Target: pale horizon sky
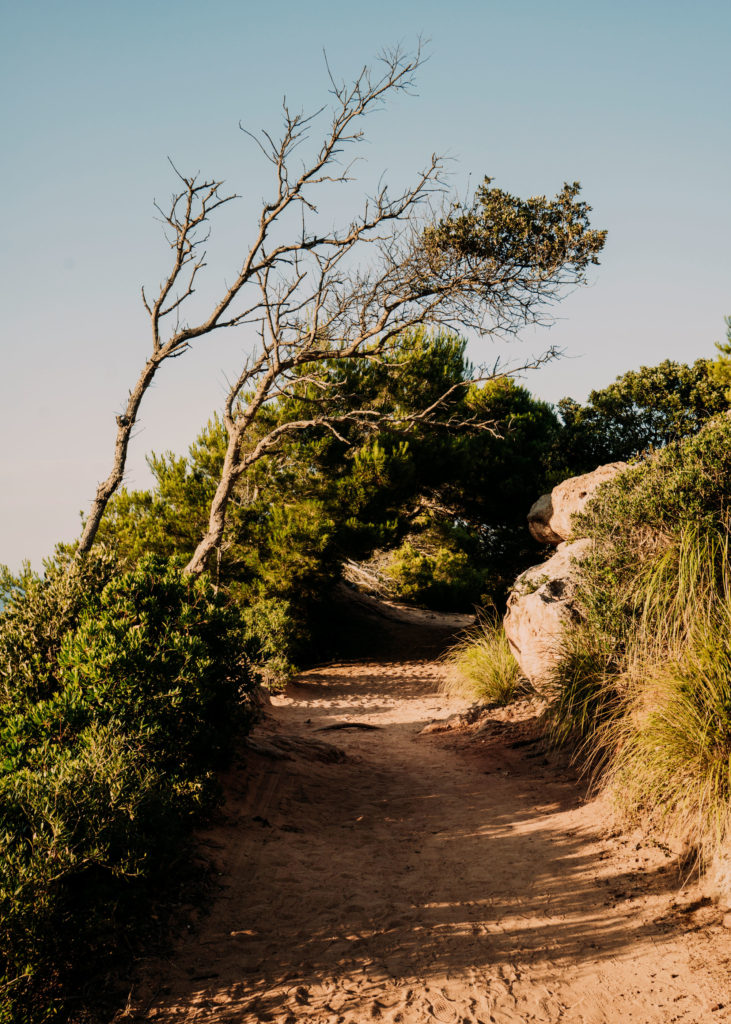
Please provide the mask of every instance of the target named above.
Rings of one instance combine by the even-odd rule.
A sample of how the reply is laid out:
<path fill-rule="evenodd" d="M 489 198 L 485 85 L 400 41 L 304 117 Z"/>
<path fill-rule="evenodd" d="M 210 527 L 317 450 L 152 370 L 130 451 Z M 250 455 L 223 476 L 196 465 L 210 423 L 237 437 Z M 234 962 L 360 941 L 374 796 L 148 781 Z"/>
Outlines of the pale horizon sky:
<path fill-rule="evenodd" d="M 72 540 L 79 532 L 79 510 L 86 509 L 111 463 L 115 418 L 149 350 L 149 329 L 140 300 L 140 285 L 155 286 L 167 269 L 167 256 L 152 202 L 166 199 L 175 185 L 167 157 L 183 170 L 223 179 L 242 199 L 214 221 L 204 299 L 233 273 L 257 204 L 270 190 L 267 167 L 238 125 L 277 131 L 282 95 L 298 108 L 315 109 L 328 99 L 323 49 L 338 76 L 349 79 L 384 47 L 426 38 L 429 60 L 419 73 L 416 97 L 399 97 L 371 119 L 361 167 L 364 184 L 384 173 L 394 183 L 409 181 L 434 151 L 450 156 L 454 187 L 467 193 L 488 173 L 500 187 L 522 195 L 554 194 L 565 181 L 581 180 L 595 226 L 609 229 L 607 246 L 589 286 L 566 298 L 551 331 L 527 332 L 515 357 L 558 345 L 567 356 L 523 381 L 534 394 L 553 402 L 566 394 L 581 400 L 623 372 L 669 358 L 685 362 L 713 354 L 731 307 L 731 118 L 731 5 L 719 2 L 522 2 L 454 0 L 450 7 L 430 0 L 345 5 L 319 0 L 265 5 L 225 0 L 108 4 L 83 0 L 12 5 L 5 0 L 1 47 L 4 214 L 2 228 L 3 329 L 0 386 L 0 561 L 15 570 L 26 557 L 37 567 L 58 540 Z M 146 454 L 153 450 L 183 452 L 222 401 L 225 376 L 235 371 L 245 340 L 232 334 L 205 342 L 161 371 L 145 401 L 129 461 L 128 486 L 147 486 Z M 491 350 L 483 346 L 472 357 L 489 358 Z"/>

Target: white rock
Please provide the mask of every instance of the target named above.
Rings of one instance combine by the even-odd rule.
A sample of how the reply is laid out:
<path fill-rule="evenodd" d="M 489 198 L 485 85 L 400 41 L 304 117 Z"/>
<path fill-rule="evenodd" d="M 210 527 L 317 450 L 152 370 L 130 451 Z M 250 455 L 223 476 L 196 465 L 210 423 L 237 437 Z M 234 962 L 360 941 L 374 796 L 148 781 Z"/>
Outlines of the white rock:
<path fill-rule="evenodd" d="M 570 543 L 560 543 L 554 554 L 544 563 L 530 568 L 520 575 L 508 600 L 504 626 L 511 649 L 523 673 L 538 692 L 546 692 L 552 688 L 553 672 L 560 658 L 560 642 L 564 629 L 577 620 L 574 602 L 577 586 L 577 563 L 591 551 L 592 541 L 583 539 Z"/>
<path fill-rule="evenodd" d="M 614 477 L 625 469 L 627 464 L 623 462 L 616 462 L 601 466 L 589 473 L 569 478 L 556 486 L 551 493 L 540 497 L 531 508 L 528 514 L 528 527 L 535 539 L 542 543 L 557 544 L 570 537 L 572 529 L 572 517 L 583 509 L 601 484 Z"/>
<path fill-rule="evenodd" d="M 528 514 L 528 527 L 531 534 L 539 543 L 557 545 L 562 542 L 564 538 L 555 533 L 550 524 L 553 514 L 552 493 L 542 495 L 532 506 Z"/>

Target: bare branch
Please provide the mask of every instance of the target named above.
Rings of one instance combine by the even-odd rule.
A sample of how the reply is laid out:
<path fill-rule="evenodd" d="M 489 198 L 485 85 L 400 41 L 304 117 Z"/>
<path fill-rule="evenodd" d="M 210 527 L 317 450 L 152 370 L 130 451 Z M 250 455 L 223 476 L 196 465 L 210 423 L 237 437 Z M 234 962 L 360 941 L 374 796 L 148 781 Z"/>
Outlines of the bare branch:
<path fill-rule="evenodd" d="M 387 364 L 397 339 L 412 327 L 425 326 L 487 335 L 515 333 L 522 325 L 545 322 L 547 310 L 577 278 L 578 263 L 563 253 L 587 226 L 586 209 L 575 201 L 577 186 L 567 186 L 556 201 L 518 201 L 485 185 L 471 205 L 445 198 L 444 161 L 434 154 L 411 184 L 392 196 L 383 180 L 348 224 L 325 232 L 312 220 L 322 188 L 350 182 L 356 156 L 343 161 L 343 154 L 364 139 L 363 119 L 395 93 L 410 93 L 423 58 L 420 44 L 412 55 L 397 48 L 383 52 L 375 68 L 364 67 L 352 82 L 338 81 L 326 60 L 332 103 L 319 142 L 311 143 L 326 107 L 309 114 L 293 111 L 284 99 L 281 136 L 243 129 L 273 168 L 272 195 L 261 205 L 248 248 L 207 313 L 195 323 L 182 319 L 203 268 L 212 213 L 238 196 L 224 193 L 222 181 L 183 175 L 170 160 L 177 186 L 166 209 L 155 203 L 172 255 L 171 265 L 154 298 L 143 289 L 142 301 L 151 323 L 152 351 L 119 419 L 113 471 L 100 486 L 79 547 L 80 555 L 90 547 L 107 502 L 123 477 L 129 438 L 143 397 L 161 363 L 180 356 L 195 341 L 223 329 L 249 326 L 258 339 L 225 397 L 223 419 L 229 437 L 222 476 L 211 507 L 209 527 L 187 570 L 200 573 L 211 551 L 222 542 L 227 507 L 236 480 L 256 459 L 271 454 L 290 432 L 317 427 L 345 439 L 345 422 L 370 430 L 380 417 L 375 410 L 360 406 L 355 395 L 348 411 L 323 411 L 312 418 L 278 426 L 245 455 L 241 449 L 248 430 L 267 405 L 294 395 L 303 382 L 326 402 L 339 392 L 328 379 L 328 366 L 380 360 Z M 532 251 L 510 234 L 511 216 L 553 225 Z M 400 421 L 404 427 L 436 421 L 466 381 Z M 563 249 L 555 242 L 567 222 Z M 482 217 L 482 204 L 489 207 L 490 217 Z"/>

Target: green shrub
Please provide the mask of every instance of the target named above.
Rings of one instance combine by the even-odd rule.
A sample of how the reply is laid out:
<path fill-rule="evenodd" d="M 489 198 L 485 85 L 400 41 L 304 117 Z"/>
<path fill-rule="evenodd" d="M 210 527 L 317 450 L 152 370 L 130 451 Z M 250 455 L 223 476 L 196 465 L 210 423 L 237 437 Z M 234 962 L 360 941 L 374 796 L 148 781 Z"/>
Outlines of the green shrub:
<path fill-rule="evenodd" d="M 718 527 L 723 524 L 731 497 L 731 417 L 723 415 L 710 421 L 693 437 L 668 445 L 604 485 L 576 521 L 575 535 L 590 536 L 615 548 L 615 556 L 626 553 L 631 566 L 651 533 L 673 531 L 685 523 Z"/>
<path fill-rule="evenodd" d="M 245 645 L 247 658 L 252 671 L 261 682 L 270 689 L 282 689 L 297 672 L 297 667 L 294 663 L 294 657 L 301 658 L 310 641 L 310 629 L 301 610 L 294 607 L 291 602 L 284 598 L 259 596 L 242 608 L 242 620 L 245 631 Z"/>
<path fill-rule="evenodd" d="M 579 595 L 582 623 L 565 637 L 563 659 L 556 676 L 562 688 L 555 708 L 554 735 L 576 745 L 578 757 L 594 769 L 597 781 L 611 789 L 619 806 L 629 817 L 658 822 L 698 847 L 701 861 L 710 856 L 729 835 L 731 796 L 731 657 L 728 640 L 731 623 L 731 534 L 728 515 L 731 496 L 731 421 L 724 415 L 706 425 L 696 436 L 668 447 L 605 485 L 584 512 L 576 532 L 594 538 L 594 552 L 581 566 Z"/>
<path fill-rule="evenodd" d="M 54 566 L 43 580 L 26 575 L 12 590 L 0 620 L 0 653 L 5 697 L 0 713 L 0 1016 L 41 1021 L 63 1011 L 64 997 L 90 972 L 101 970 L 117 944 L 121 930 L 131 927 L 181 858 L 188 828 L 216 797 L 215 770 L 225 762 L 236 727 L 245 726 L 250 713 L 245 701 L 249 686 L 244 670 L 240 618 L 218 599 L 208 581 L 185 578 L 178 566 L 148 557 L 132 571 L 105 579 L 94 570 L 110 564 L 106 556 L 94 556 L 77 567 Z M 44 661 L 36 671 L 31 648 L 34 635 L 44 638 Z M 56 606 L 67 609 L 53 630 L 47 612 Z"/>
<path fill-rule="evenodd" d="M 509 703 L 520 693 L 529 688 L 511 651 L 503 628 L 497 617 L 483 615 L 465 637 L 450 650 L 445 659 L 448 670 L 444 690 L 449 693 L 472 698 L 477 701 L 503 705 Z"/>
<path fill-rule="evenodd" d="M 47 562 L 42 578 L 25 566 L 19 576 L 13 577 L 5 567 L 0 567 L 0 598 L 3 604 L 0 622 L 0 705 L 21 707 L 28 701 L 33 702 L 55 691 L 57 687 L 58 654 L 63 638 L 76 625 L 83 610 L 96 604 L 101 591 L 117 571 L 117 560 L 108 552 L 96 549 L 87 559 L 77 562 L 66 556 Z"/>
<path fill-rule="evenodd" d="M 487 570 L 474 568 L 474 561 L 467 552 L 453 549 L 440 544 L 419 546 L 408 540 L 393 552 L 383 569 L 383 573 L 393 587 L 394 593 L 400 600 L 422 604 L 434 609 L 448 611 L 463 611 L 481 600 L 490 586 Z"/>

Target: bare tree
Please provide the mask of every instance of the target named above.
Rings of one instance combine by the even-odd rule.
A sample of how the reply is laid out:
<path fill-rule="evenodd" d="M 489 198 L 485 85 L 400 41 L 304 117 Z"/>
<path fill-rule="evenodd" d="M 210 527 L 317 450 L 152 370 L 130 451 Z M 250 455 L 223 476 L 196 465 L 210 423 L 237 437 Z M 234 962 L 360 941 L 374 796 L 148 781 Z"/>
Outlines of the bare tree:
<path fill-rule="evenodd" d="M 175 171 L 183 187 L 173 196 L 168 210 L 164 211 L 156 204 L 167 230 L 166 235 L 174 254 L 172 270 L 161 284 L 155 301 L 148 300 L 143 287 L 142 299 L 151 321 L 152 351 L 128 397 L 124 410 L 116 417 L 117 429 L 112 470 L 107 478 L 99 484 L 77 548 L 77 557 L 83 555 L 91 548 L 109 500 L 123 481 L 129 443 L 143 398 L 160 366 L 165 360 L 178 357 L 184 353 L 193 339 L 203 336 L 217 327 L 226 325 L 223 320 L 228 304 L 222 301 L 207 319 L 195 326 L 180 326 L 179 311 L 184 301 L 193 294 L 196 277 L 205 264 L 205 253 L 199 249 L 208 237 L 207 222 L 213 211 L 237 196 L 221 194 L 222 181 L 198 181 L 197 177 L 184 177 Z M 166 339 L 164 333 L 169 318 L 174 316 L 174 326 Z"/>
<path fill-rule="evenodd" d="M 208 221 L 214 210 L 238 196 L 221 194 L 222 181 L 199 181 L 197 176 L 185 177 L 174 168 L 183 188 L 174 195 L 167 211 L 158 206 L 174 256 L 172 268 L 152 303 L 142 291 L 143 302 L 152 324 L 152 351 L 129 396 L 123 412 L 116 417 L 117 427 L 113 465 L 109 476 L 99 485 L 77 549 L 78 557 L 90 550 L 108 502 L 123 480 L 129 443 L 143 398 L 161 364 L 167 359 L 181 356 L 194 340 L 219 329 L 241 326 L 255 309 L 231 312 L 232 305 L 251 282 L 258 282 L 261 276 L 284 265 L 292 255 L 343 244 L 339 238 L 316 234 L 306 236 L 304 223 L 295 241 L 285 241 L 267 248 L 270 237 L 293 206 L 315 211 L 306 193 L 317 185 L 350 181 L 350 168 L 333 171 L 344 146 L 363 139 L 356 123 L 388 94 L 410 89 L 415 71 L 423 63 L 420 51 L 407 58 L 399 51 L 384 57 L 385 72 L 375 80 L 365 68 L 350 91 L 337 90 L 331 127 L 318 153 L 308 166 L 291 175 L 288 159 L 304 138 L 315 116 L 292 115 L 284 101 L 285 135 L 278 146 L 265 131 L 257 141 L 276 167 L 277 189 L 275 197 L 263 205 L 254 236 L 232 284 L 226 287 L 210 314 L 195 325 L 181 324 L 181 308 L 193 293 L 197 274 L 205 265 L 205 252 L 200 251 L 208 236 Z M 435 158 L 421 180 L 421 188 L 414 191 L 414 202 L 426 196 L 429 184 L 438 182 L 440 166 Z M 368 232 L 369 223 L 352 228 L 358 235 Z M 165 326 L 174 315 L 173 326 L 165 340 Z M 380 219 L 388 219 L 383 208 Z M 395 206 L 391 216 L 399 216 Z"/>
<path fill-rule="evenodd" d="M 411 185 L 393 196 L 385 184 L 364 200 L 360 213 L 341 230 L 322 230 L 312 192 L 352 181 L 352 163 L 341 163 L 343 152 L 363 139 L 362 119 L 394 93 L 410 91 L 423 56 L 396 50 L 383 54 L 375 72 L 366 66 L 351 84 L 330 78 L 332 101 L 328 125 L 309 159 L 297 159 L 324 108 L 312 116 L 291 112 L 285 101 L 283 133 L 277 140 L 266 132 L 253 137 L 275 172 L 275 194 L 262 206 L 251 244 L 234 279 L 210 313 L 195 326 L 180 323 L 180 315 L 206 257 L 199 252 L 212 211 L 235 197 L 221 194 L 222 183 L 179 176 L 183 185 L 164 217 L 174 255 L 173 268 L 152 304 L 142 295 L 152 322 L 153 350 L 119 420 L 114 466 L 109 478 L 100 485 L 78 549 L 82 553 L 90 548 L 108 500 L 122 481 L 129 438 L 142 398 L 161 362 L 183 353 L 193 340 L 223 328 L 248 326 L 257 340 L 227 396 L 223 415 L 229 440 L 221 478 L 211 505 L 209 525 L 186 570 L 199 574 L 223 537 L 227 507 L 237 480 L 258 460 L 274 453 L 289 433 L 317 427 L 336 433 L 345 421 L 375 427 L 382 415 L 350 395 L 348 403 L 334 402 L 332 365 L 370 359 L 388 364 L 398 335 L 419 324 L 481 333 L 513 333 L 522 325 L 545 318 L 547 307 L 562 295 L 567 285 L 580 282 L 603 243 L 603 233 L 588 230 L 588 209 L 567 186 L 556 200 L 519 200 L 484 185 L 472 204 L 444 202 L 443 162 L 435 155 Z M 304 387 L 310 396 L 307 416 L 277 425 L 246 444 L 247 433 L 265 406 Z M 452 395 L 448 393 L 407 416 L 413 421 L 433 419 Z M 162 321 L 174 315 L 174 327 L 163 341 Z M 484 380 L 504 370 L 478 371 L 474 380 Z"/>
<path fill-rule="evenodd" d="M 589 207 L 577 200 L 579 185 L 567 185 L 551 202 L 543 197 L 522 201 L 485 183 L 470 204 L 443 201 L 436 213 L 430 196 L 441 189 L 442 163 L 435 156 L 413 185 L 393 198 L 385 186 L 365 202 L 362 213 L 341 232 L 318 238 L 313 245 L 304 230 L 300 240 L 255 273 L 259 301 L 250 311 L 258 327 L 258 343 L 228 391 L 223 418 L 229 440 L 220 479 L 211 506 L 208 528 L 186 569 L 199 574 L 223 538 L 227 508 L 237 482 L 259 459 L 276 453 L 288 434 L 318 427 L 340 436 L 339 426 L 353 421 L 372 429 L 399 418 L 359 404 L 357 395 L 348 395 L 348 403 L 333 401 L 333 365 L 366 360 L 388 363 L 405 331 L 423 325 L 488 334 L 512 334 L 525 324 L 546 321 L 548 307 L 564 295 L 566 287 L 581 282 L 603 245 L 605 233 L 589 229 Z M 385 74 L 375 82 L 366 68 L 353 85 L 331 83 L 337 103 L 331 129 L 317 160 L 319 181 L 344 181 L 346 175 L 326 174 L 341 143 L 361 138 L 343 133 L 343 124 L 360 115 L 370 97 L 392 87 L 404 71 L 411 77 L 420 60 L 406 61 L 398 52 L 384 56 Z M 285 132 L 277 143 L 265 135 L 261 148 L 277 170 L 281 197 L 291 192 L 289 164 L 309 122 L 286 113 Z M 302 391 L 304 384 L 309 389 L 309 415 L 280 423 L 247 445 L 247 435 L 266 404 Z M 401 424 L 435 421 L 458 388 L 505 375 L 506 369 L 497 365 L 478 369 L 472 378 L 454 385 L 424 406 L 401 417 Z M 511 369 L 511 373 L 534 366 L 557 355 L 551 348 L 541 356 Z M 299 201 L 309 210 L 310 203 L 298 194 Z"/>

